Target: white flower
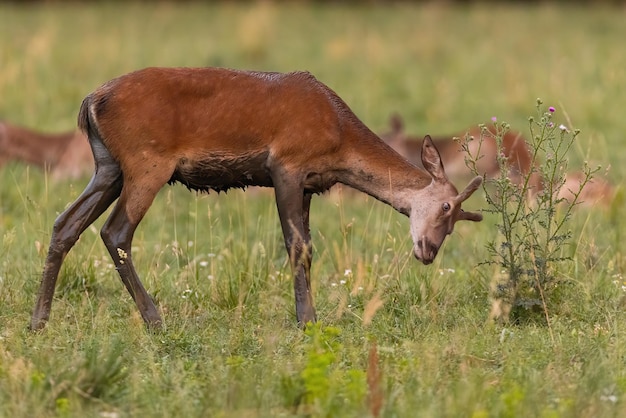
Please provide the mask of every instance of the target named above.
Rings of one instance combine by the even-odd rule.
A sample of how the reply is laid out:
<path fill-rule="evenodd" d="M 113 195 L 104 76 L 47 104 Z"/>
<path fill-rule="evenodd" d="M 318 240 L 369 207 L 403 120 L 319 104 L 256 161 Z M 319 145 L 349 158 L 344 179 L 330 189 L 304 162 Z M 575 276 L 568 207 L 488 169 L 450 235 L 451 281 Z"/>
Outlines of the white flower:
<path fill-rule="evenodd" d="M 560 130 L 564 132 L 569 132 L 568 128 L 565 125 L 561 124 L 560 123 L 559 128 Z"/>
<path fill-rule="evenodd" d="M 616 403 L 618 400 L 617 396 L 613 395 L 601 395 L 600 399 L 603 401 L 611 402 L 612 403 Z"/>

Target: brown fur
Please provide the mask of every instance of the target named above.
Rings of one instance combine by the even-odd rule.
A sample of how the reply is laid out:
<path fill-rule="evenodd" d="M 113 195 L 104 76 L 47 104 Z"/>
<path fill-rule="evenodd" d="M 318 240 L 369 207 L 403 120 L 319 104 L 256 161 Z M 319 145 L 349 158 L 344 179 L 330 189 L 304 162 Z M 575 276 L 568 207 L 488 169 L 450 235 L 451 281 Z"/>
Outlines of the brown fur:
<path fill-rule="evenodd" d="M 39 132 L 31 129 L 0 121 L 0 167 L 11 161 L 22 162 L 44 170 L 48 170 L 53 180 L 75 179 L 93 171 L 94 164 L 92 154 L 86 137 L 80 130 L 53 134 Z"/>

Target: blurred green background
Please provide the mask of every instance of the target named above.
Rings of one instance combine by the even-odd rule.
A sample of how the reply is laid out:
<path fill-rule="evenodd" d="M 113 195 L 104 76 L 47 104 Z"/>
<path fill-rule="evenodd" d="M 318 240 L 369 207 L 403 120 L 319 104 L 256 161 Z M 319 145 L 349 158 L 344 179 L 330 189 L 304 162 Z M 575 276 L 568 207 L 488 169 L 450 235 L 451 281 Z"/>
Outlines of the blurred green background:
<path fill-rule="evenodd" d="M 145 66 L 217 66 L 276 71 L 308 70 L 339 93 L 362 120 L 376 132 L 385 130 L 390 112 L 403 114 L 410 133 L 449 134 L 488 120 L 493 116 L 511 123 L 514 129 L 525 130 L 537 97 L 556 107 L 562 120 L 582 130 L 576 157 L 590 159 L 616 167 L 612 176 L 621 181 L 622 154 L 609 151 L 620 144 L 626 127 L 621 114 L 626 73 L 624 7 L 562 3 L 541 3 L 494 2 L 470 4 L 441 2 L 395 3 L 237 2 L 197 3 L 46 2 L 29 4 L 7 3 L 0 4 L 0 118 L 44 130 L 73 129 L 78 106 L 85 95 L 110 78 Z"/>

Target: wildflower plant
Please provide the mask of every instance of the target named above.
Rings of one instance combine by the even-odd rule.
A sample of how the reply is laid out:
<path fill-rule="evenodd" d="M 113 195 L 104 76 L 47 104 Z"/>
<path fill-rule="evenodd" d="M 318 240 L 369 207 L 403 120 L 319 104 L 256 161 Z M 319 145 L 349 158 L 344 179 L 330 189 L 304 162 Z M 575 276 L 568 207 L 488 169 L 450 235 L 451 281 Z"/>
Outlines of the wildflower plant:
<path fill-rule="evenodd" d="M 484 264 L 496 266 L 496 271 L 491 286 L 492 310 L 490 316 L 495 321 L 508 322 L 511 311 L 518 313 L 525 312 L 521 308 L 531 309 L 539 307 L 548 322 L 547 294 L 557 283 L 557 265 L 570 259 L 564 255 L 564 249 L 571 237 L 568 222 L 583 190 L 600 167 L 593 169 L 584 163 L 582 169 L 583 175 L 577 190 L 560 190 L 564 187 L 568 165 L 568 153 L 579 133 L 577 129 L 573 130 L 562 124 L 556 125 L 553 120 L 556 110 L 552 105 L 546 111 L 541 100 L 537 98 L 537 116 L 529 118 L 530 139 L 525 141 L 530 157 L 530 169 L 525 173 L 519 173 L 520 181 L 512 181 L 509 175 L 512 169 L 503 144 L 503 138 L 510 129 L 509 124 L 492 119 L 495 129 L 482 125 L 479 145 L 473 152 L 468 143 L 475 138 L 467 137 L 458 139 L 466 156 L 466 163 L 473 173 L 478 174 L 478 160 L 482 158 L 481 147 L 486 140 L 495 140 L 500 176 L 483 181 L 483 189 L 488 206 L 484 211 L 497 216 L 498 237 L 488 242 L 487 249 L 490 257 Z"/>

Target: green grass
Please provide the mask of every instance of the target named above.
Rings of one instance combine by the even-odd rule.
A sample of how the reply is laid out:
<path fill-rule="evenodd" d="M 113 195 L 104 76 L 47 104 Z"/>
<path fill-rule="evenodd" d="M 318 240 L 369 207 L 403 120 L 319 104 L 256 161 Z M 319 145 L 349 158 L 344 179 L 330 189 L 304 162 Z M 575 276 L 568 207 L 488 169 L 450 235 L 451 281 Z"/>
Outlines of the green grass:
<path fill-rule="evenodd" d="M 407 220 L 385 205 L 357 194 L 314 198 L 311 221 L 314 244 L 313 289 L 321 326 L 304 333 L 296 327 L 291 276 L 271 192 L 194 195 L 181 186 L 163 189 L 135 235 L 133 255 L 138 272 L 164 316 L 165 330 L 149 333 L 115 271 L 98 234 L 104 217 L 87 230 L 69 255 L 61 272 L 50 322 L 42 334 L 27 331 L 54 218 L 80 193 L 88 179 L 53 184 L 40 172 L 14 163 L 0 170 L 0 416 L 76 416 L 369 416 L 366 379 L 369 348 L 375 343 L 378 348 L 384 416 L 483 417 L 613 417 L 626 412 L 626 347 L 624 265 L 620 242 L 626 231 L 619 201 L 608 209 L 578 210 L 571 222 L 574 240 L 562 251 L 574 260 L 559 265 L 559 280 L 548 301 L 549 327 L 539 312 L 507 327 L 488 325 L 489 284 L 496 271 L 478 264 L 488 256 L 484 245 L 497 237 L 493 219 L 457 227 L 432 266 L 421 266 L 411 256 Z M 281 71 L 307 69 L 338 92 L 369 127 L 382 132 L 392 111 L 401 112 L 411 133 L 451 133 L 496 117 L 525 133 L 537 96 L 557 108 L 555 118 L 582 130 L 571 156 L 572 168 L 584 160 L 602 164 L 610 181 L 620 185 L 626 175 L 622 86 L 626 85 L 624 8 L 556 6 L 395 6 L 277 5 L 115 3 L 91 5 L 77 3 L 32 5 L 0 4 L 0 118 L 46 131 L 73 130 L 81 98 L 108 79 L 143 66 L 218 66 Z M 477 210 L 485 203 L 476 195 L 465 205 Z"/>

